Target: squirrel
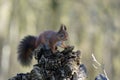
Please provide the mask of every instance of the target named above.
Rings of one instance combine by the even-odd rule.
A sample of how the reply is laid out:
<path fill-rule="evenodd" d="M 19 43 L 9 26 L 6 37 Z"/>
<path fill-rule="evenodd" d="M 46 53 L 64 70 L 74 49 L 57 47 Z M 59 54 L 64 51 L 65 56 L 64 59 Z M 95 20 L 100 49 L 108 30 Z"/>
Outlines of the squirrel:
<path fill-rule="evenodd" d="M 39 45 L 43 45 L 49 47 L 51 49 L 52 53 L 55 53 L 56 51 L 57 46 L 59 46 L 63 48 L 65 48 L 68 46 L 64 44 L 64 41 L 68 40 L 68 35 L 66 26 L 62 24 L 58 32 L 52 31 L 53 30 L 49 31 L 45 31 L 42 33 L 38 35 L 40 36 L 32 36 L 30 35 L 23 38 L 20 42 L 18 46 L 18 51 L 17 49 L 18 55 L 18 59 L 21 64 L 21 65 L 26 66 L 27 66 L 31 64 L 32 56 L 32 51 L 34 51 Z"/>

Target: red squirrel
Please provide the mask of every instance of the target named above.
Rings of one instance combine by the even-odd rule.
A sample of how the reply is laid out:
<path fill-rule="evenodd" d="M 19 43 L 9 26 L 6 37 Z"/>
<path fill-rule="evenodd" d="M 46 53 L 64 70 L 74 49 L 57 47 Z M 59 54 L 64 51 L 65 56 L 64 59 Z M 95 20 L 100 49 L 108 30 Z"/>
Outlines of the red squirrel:
<path fill-rule="evenodd" d="M 35 48 L 36 48 L 41 44 L 49 47 L 52 51 L 54 54 L 56 51 L 56 47 L 59 46 L 63 48 L 64 48 L 68 47 L 64 44 L 64 40 L 65 42 L 68 38 L 68 35 L 66 26 L 62 24 L 58 32 L 52 31 L 45 31 L 38 36 L 27 36 L 23 39 L 22 40 L 18 46 L 18 59 L 23 66 L 27 66 L 31 64 L 32 56 L 32 50 L 33 52 Z"/>

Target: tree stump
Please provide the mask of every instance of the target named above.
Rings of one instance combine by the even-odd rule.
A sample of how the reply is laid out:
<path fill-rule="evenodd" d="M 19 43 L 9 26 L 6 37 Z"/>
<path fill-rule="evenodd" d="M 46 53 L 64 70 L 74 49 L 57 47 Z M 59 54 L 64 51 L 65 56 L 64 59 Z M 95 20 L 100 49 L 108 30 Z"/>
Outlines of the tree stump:
<path fill-rule="evenodd" d="M 78 49 L 78 51 L 73 51 L 74 47 L 72 46 L 67 47 L 67 48 L 62 51 L 60 51 L 58 50 L 54 55 L 50 49 L 46 49 L 43 47 L 39 46 L 38 48 L 33 51 L 33 54 L 35 58 L 38 62 L 38 63 L 34 65 L 32 70 L 28 73 L 20 73 L 13 77 L 8 80 L 85 80 L 85 79 L 87 76 L 87 70 L 85 66 L 85 65 L 80 63 L 81 59 L 81 53 Z"/>

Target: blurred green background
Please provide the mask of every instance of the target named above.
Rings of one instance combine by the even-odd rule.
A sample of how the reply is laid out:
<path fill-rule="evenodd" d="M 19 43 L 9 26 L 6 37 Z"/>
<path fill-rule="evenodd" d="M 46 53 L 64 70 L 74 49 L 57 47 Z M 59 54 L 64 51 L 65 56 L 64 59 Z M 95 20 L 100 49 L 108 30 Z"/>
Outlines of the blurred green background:
<path fill-rule="evenodd" d="M 94 63 L 91 58 L 91 55 L 93 52 L 99 62 L 104 65 L 105 69 L 110 80 L 119 80 L 120 78 L 120 25 L 120 0 L 0 0 L 0 80 L 6 80 L 9 78 L 14 76 L 18 73 L 24 73 L 28 72 L 33 68 L 32 64 L 30 67 L 26 68 L 22 67 L 17 60 L 17 47 L 19 43 L 19 42 L 24 36 L 29 35 L 36 35 L 36 36 L 41 32 L 45 31 L 46 30 L 52 30 L 56 31 L 58 30 L 60 25 L 64 24 L 67 26 L 69 34 L 69 44 L 75 46 L 75 50 L 79 49 L 82 53 L 82 63 L 83 63 L 87 66 L 88 72 L 88 79 L 86 80 L 94 80 L 94 78 L 97 74 L 102 73 L 102 72 L 101 68 L 96 69 L 91 65 Z M 34 59 L 33 64 L 37 63 Z"/>

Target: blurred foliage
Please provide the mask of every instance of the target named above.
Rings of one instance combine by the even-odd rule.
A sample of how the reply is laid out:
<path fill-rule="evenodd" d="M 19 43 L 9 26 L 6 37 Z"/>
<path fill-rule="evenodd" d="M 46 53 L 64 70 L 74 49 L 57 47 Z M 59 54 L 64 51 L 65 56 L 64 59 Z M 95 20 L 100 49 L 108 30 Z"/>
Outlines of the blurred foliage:
<path fill-rule="evenodd" d="M 71 45 L 75 45 L 76 49 L 80 49 L 82 52 L 82 61 L 86 66 L 87 64 L 88 74 L 88 80 L 93 80 L 96 75 L 100 72 L 101 72 L 101 69 L 95 70 L 91 64 L 93 63 L 91 59 L 91 54 L 94 53 L 98 60 L 105 65 L 105 68 L 107 73 L 110 80 L 119 80 L 120 66 L 120 62 L 119 64 L 120 58 L 120 48 L 119 50 L 120 44 L 120 35 L 119 37 L 120 31 L 120 15 L 119 17 L 120 11 L 120 0 L 67 0 L 0 0 L 0 79 L 2 80 L 6 80 L 7 78 L 12 76 L 20 72 L 25 72 L 30 71 L 30 70 L 32 66 L 28 68 L 24 68 L 18 63 L 17 58 L 17 46 L 19 42 L 24 36 L 29 35 L 39 35 L 39 33 L 44 31 L 45 30 L 58 30 L 59 27 L 61 23 L 65 24 L 67 26 L 69 34 L 69 44 Z"/>

